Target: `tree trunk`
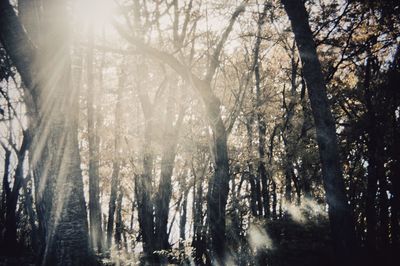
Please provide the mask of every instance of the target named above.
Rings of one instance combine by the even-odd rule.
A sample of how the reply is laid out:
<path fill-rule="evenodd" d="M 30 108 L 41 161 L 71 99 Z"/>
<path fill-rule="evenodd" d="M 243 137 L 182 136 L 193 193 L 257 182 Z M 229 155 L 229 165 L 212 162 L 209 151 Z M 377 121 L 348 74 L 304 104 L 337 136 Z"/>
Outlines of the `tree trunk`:
<path fill-rule="evenodd" d="M 6 255 L 7 254 L 14 251 L 16 246 L 16 227 L 15 230 L 15 238 L 11 235 L 14 230 L 11 230 L 12 228 L 7 229 L 7 225 L 9 226 L 15 223 L 8 221 L 11 217 L 15 217 L 15 209 L 14 214 L 10 216 L 9 212 L 9 200 L 11 192 L 10 186 L 8 178 L 9 178 L 10 166 L 11 151 L 7 147 L 3 146 L 5 152 L 4 167 L 2 187 L 1 218 L 1 224 L 4 225 L 6 232 L 9 231 L 10 236 L 4 235 L 4 239 L 1 239 L 1 243 L 2 251 L 4 250 Z M 10 245 L 12 248 L 8 249 L 7 245 Z"/>
<path fill-rule="evenodd" d="M 170 199 L 171 201 L 172 189 L 171 178 L 173 173 L 178 137 L 178 133 L 183 115 L 181 113 L 177 123 L 174 127 L 172 118 L 175 116 L 174 107 L 175 103 L 174 102 L 176 88 L 171 86 L 178 86 L 176 81 L 175 84 L 171 84 L 168 98 L 164 131 L 161 164 L 161 175 L 155 209 L 155 233 L 157 240 L 158 249 L 163 249 L 165 250 L 170 248 L 168 241 L 168 234 L 167 230 L 169 209 Z"/>
<path fill-rule="evenodd" d="M 184 246 L 186 238 L 186 230 L 187 212 L 188 198 L 189 188 L 187 185 L 186 181 L 187 175 L 182 175 L 184 176 L 181 176 L 180 184 L 180 188 L 182 192 L 183 201 L 179 211 L 180 215 L 179 228 L 179 237 L 180 235 L 179 244 L 179 250 L 184 253 Z"/>
<path fill-rule="evenodd" d="M 155 245 L 154 225 L 153 204 L 151 195 L 152 189 L 152 172 L 153 158 L 151 149 L 150 144 L 151 143 L 150 138 L 151 130 L 149 125 L 146 125 L 145 133 L 144 150 L 145 148 L 143 161 L 144 171 L 141 175 L 137 176 L 135 185 L 136 189 L 136 193 L 138 205 L 138 212 L 139 224 L 143 241 L 143 249 L 147 260 L 151 261 L 154 259 L 153 252 L 155 248 L 154 243 Z"/>
<path fill-rule="evenodd" d="M 118 181 L 119 177 L 120 167 L 119 159 L 115 158 L 114 158 L 112 174 L 111 181 L 111 190 L 109 204 L 109 208 L 107 224 L 107 248 L 111 248 L 112 242 L 112 238 L 114 227 L 114 219 L 116 207 L 117 194 L 118 188 Z"/>
<path fill-rule="evenodd" d="M 392 188 L 391 192 L 393 196 L 392 195 L 391 202 L 391 231 L 392 243 L 395 249 L 400 246 L 400 182 L 399 178 L 400 170 L 400 150 L 394 147 L 399 147 L 400 143 L 400 128 L 398 123 L 393 123 L 394 131 L 394 135 L 393 140 L 394 144 L 392 149 L 393 157 L 393 162 L 391 166 L 391 172 L 389 177 L 392 184 Z"/>
<path fill-rule="evenodd" d="M 213 142 L 215 163 L 214 161 L 215 171 L 214 175 L 211 179 L 209 185 L 210 192 L 207 202 L 207 206 L 211 239 L 211 243 L 215 258 L 220 264 L 223 261 L 225 253 L 226 232 L 225 213 L 229 189 L 229 168 L 227 142 L 227 137 L 224 125 L 220 113 L 219 102 L 214 96 L 206 107 L 213 134 L 212 140 Z"/>
<path fill-rule="evenodd" d="M 292 180 L 291 171 L 290 167 L 286 165 L 285 168 L 285 203 L 287 204 L 291 204 L 292 202 Z"/>
<path fill-rule="evenodd" d="M 390 122 L 390 126 L 392 129 L 392 144 L 389 150 L 393 161 L 390 167 L 390 173 L 389 178 L 392 184 L 391 191 L 392 196 L 391 201 L 391 235 L 393 250 L 398 250 L 400 245 L 400 177 L 399 179 L 400 171 L 400 150 L 397 148 L 400 147 L 400 127 L 399 118 L 396 113 L 399 105 L 400 105 L 400 94 L 398 89 L 398 85 L 400 81 L 399 75 L 400 71 L 400 45 L 398 45 L 396 52 L 390 67 L 388 88 L 389 92 L 389 99 L 391 99 Z"/>
<path fill-rule="evenodd" d="M 378 168 L 378 172 L 380 177 L 379 182 L 379 209 L 380 227 L 380 231 L 381 247 L 386 250 L 389 246 L 389 239 L 390 235 L 389 226 L 389 211 L 388 209 L 389 205 L 389 201 L 387 197 L 387 182 L 386 178 L 384 164 L 382 159 Z"/>
<path fill-rule="evenodd" d="M 248 167 L 248 178 L 250 186 L 250 206 L 251 212 L 254 217 L 258 217 L 257 201 L 258 197 L 256 196 L 261 194 L 257 192 L 256 178 L 254 174 L 253 160 L 252 156 L 253 146 L 253 115 L 252 113 L 248 122 L 247 120 L 246 126 L 248 138 L 248 148 L 248 157 L 249 159 L 247 163 Z"/>
<path fill-rule="evenodd" d="M 330 108 L 326 90 L 326 86 L 312 33 L 308 21 L 308 14 L 302 0 L 281 0 L 290 19 L 295 38 L 302 62 L 304 75 L 307 86 L 317 133 L 317 141 L 321 160 L 324 185 L 328 206 L 332 237 L 338 260 L 344 264 L 351 263 L 352 256 L 354 256 L 355 240 L 354 224 L 352 218 L 352 212 L 348 205 L 347 200 L 340 162 L 336 133 L 335 124 Z"/>
<path fill-rule="evenodd" d="M 113 231 L 114 227 L 114 219 L 116 207 L 117 194 L 118 190 L 119 183 L 120 163 L 121 165 L 119 150 L 121 146 L 121 131 L 122 109 L 122 96 L 123 88 L 125 84 L 125 74 L 122 72 L 119 77 L 119 82 L 118 86 L 117 99 L 115 110 L 114 145 L 114 156 L 112 169 L 111 183 L 111 187 L 109 203 L 109 209 L 107 225 L 107 248 L 111 248 Z"/>
<path fill-rule="evenodd" d="M 370 75 L 371 59 L 368 58 L 367 61 L 364 80 L 365 98 L 365 103 L 367 111 L 367 118 L 369 122 L 369 125 L 367 129 L 368 136 L 367 145 L 368 153 L 367 151 L 368 165 L 367 169 L 368 173 L 366 201 L 366 222 L 367 230 L 366 241 L 369 252 L 376 252 L 377 242 L 377 200 L 376 202 L 378 187 L 378 154 L 379 147 L 378 140 L 378 132 L 375 123 L 377 123 L 376 114 L 371 100 L 372 98 L 370 85 L 371 73 Z"/>
<path fill-rule="evenodd" d="M 391 192 L 393 196 L 391 199 L 391 233 L 392 243 L 395 250 L 400 246 L 400 182 L 399 178 L 400 168 L 400 152 L 398 149 L 394 149 L 393 153 L 398 153 L 393 156 L 395 159 L 392 165 L 391 170 L 390 179 L 392 183 L 392 188 Z M 399 136 L 400 134 L 400 130 L 395 130 L 397 131 L 394 142 L 394 147 L 400 147 L 400 140 Z M 396 145 L 397 142 L 397 146 Z"/>
<path fill-rule="evenodd" d="M 94 98 L 96 94 L 94 90 L 93 63 L 93 47 L 94 37 L 93 26 L 90 24 L 88 32 L 87 70 L 87 109 L 88 135 L 89 157 L 89 168 L 88 172 L 89 178 L 89 219 L 91 247 L 101 253 L 102 247 L 101 210 L 99 196 L 99 146 L 97 125 L 94 124 L 96 119 L 94 105 L 96 105 Z"/>
<path fill-rule="evenodd" d="M 250 209 L 253 216 L 256 217 L 258 216 L 257 203 L 256 178 L 253 173 L 253 166 L 252 162 L 248 162 L 248 168 L 249 172 L 248 176 L 250 187 Z"/>
<path fill-rule="evenodd" d="M 258 175 L 261 181 L 262 185 L 262 200 L 260 196 L 259 203 L 263 208 L 259 212 L 260 217 L 264 211 L 264 217 L 268 218 L 270 214 L 269 203 L 269 194 L 268 179 L 267 172 L 265 164 L 266 160 L 265 148 L 266 140 L 266 123 L 264 115 L 262 109 L 262 97 L 261 84 L 260 67 L 261 63 L 259 59 L 259 54 L 261 42 L 262 26 L 264 25 L 268 7 L 269 5 L 266 0 L 264 4 L 263 10 L 259 17 L 257 35 L 254 51 L 254 69 L 256 92 L 256 103 L 255 103 L 258 128 L 258 152 L 259 156 L 258 169 Z"/>
<path fill-rule="evenodd" d="M 275 220 L 277 219 L 277 190 L 276 183 L 273 179 L 272 182 L 272 219 Z"/>
<path fill-rule="evenodd" d="M 284 145 L 285 155 L 284 161 L 285 177 L 285 200 L 288 204 L 292 203 L 292 180 L 295 181 L 294 172 L 294 154 L 296 150 L 296 144 L 294 141 L 295 135 L 293 131 L 293 124 L 292 122 L 294 114 L 294 110 L 296 103 L 296 92 L 297 86 L 296 82 L 297 74 L 297 64 L 295 60 L 295 45 L 294 43 L 291 52 L 291 88 L 289 98 L 289 102 L 290 103 L 286 104 L 286 97 L 285 86 L 283 92 L 283 108 L 285 109 L 283 126 L 282 127 L 282 137 Z"/>
<path fill-rule="evenodd" d="M 116 245 L 118 250 L 122 249 L 122 235 L 123 231 L 122 212 L 122 206 L 123 192 L 121 186 L 120 189 L 119 194 L 117 200 L 116 212 L 115 231 L 115 245 Z"/>
<path fill-rule="evenodd" d="M 198 265 L 205 265 L 203 258 L 205 255 L 207 258 L 206 242 L 206 238 L 204 230 L 203 219 L 203 201 L 204 197 L 203 192 L 203 182 L 207 163 L 205 161 L 202 173 L 201 172 L 199 176 L 196 172 L 193 166 L 192 169 L 194 177 L 194 182 L 193 213 L 193 235 L 192 246 L 194 249 L 193 255 L 195 264 Z"/>
<path fill-rule="evenodd" d="M 150 101 L 148 94 L 145 87 L 145 84 L 138 81 L 136 85 L 137 87 L 139 98 L 143 112 L 145 122 L 144 129 L 143 156 L 143 172 L 135 177 L 135 189 L 138 207 L 138 218 L 140 230 L 142 238 L 144 255 L 143 259 L 150 263 L 157 263 L 157 257 L 153 254 L 156 249 L 155 228 L 154 213 L 153 215 L 154 204 L 152 195 L 153 189 L 153 176 L 154 152 L 152 148 L 153 138 L 152 132 L 154 128 L 153 115 L 153 105 Z M 142 72 L 142 66 L 137 65 L 138 72 L 145 78 L 145 73 Z"/>
<path fill-rule="evenodd" d="M 26 213 L 27 213 L 29 224 L 31 228 L 30 236 L 31 246 L 34 252 L 36 253 L 40 252 L 40 246 L 38 242 L 38 232 L 36 224 L 36 216 L 33 208 L 34 206 L 34 202 L 32 194 L 33 181 L 29 173 L 28 176 L 25 181 L 24 179 L 24 184 L 23 186 L 25 199 L 24 202 L 24 208 Z"/>
<path fill-rule="evenodd" d="M 266 126 L 266 124 L 264 118 L 261 114 L 258 114 L 259 136 L 259 159 L 258 172 L 261 180 L 262 186 L 262 203 L 264 215 L 265 218 L 268 218 L 270 215 L 270 199 L 269 201 L 270 196 L 269 193 L 268 176 L 265 163 L 266 158 L 265 151 Z"/>
<path fill-rule="evenodd" d="M 16 213 L 19 195 L 20 188 L 22 187 L 24 178 L 23 175 L 24 169 L 23 169 L 25 158 L 25 153 L 28 147 L 28 141 L 26 136 L 24 138 L 21 149 L 17 155 L 17 163 L 14 176 L 14 182 L 12 190 L 7 189 L 9 193 L 6 193 L 6 208 L 5 227 L 4 242 L 8 244 L 5 247 L 9 254 L 15 254 L 18 252 L 17 243 L 17 220 Z"/>

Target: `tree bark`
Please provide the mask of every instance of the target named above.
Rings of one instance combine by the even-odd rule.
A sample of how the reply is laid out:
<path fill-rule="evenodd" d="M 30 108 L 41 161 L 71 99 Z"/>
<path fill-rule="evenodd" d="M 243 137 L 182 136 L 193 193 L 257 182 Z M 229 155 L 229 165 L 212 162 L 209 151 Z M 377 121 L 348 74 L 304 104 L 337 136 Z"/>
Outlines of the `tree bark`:
<path fill-rule="evenodd" d="M 354 256 L 355 240 L 354 224 L 352 218 L 352 212 L 348 205 L 340 162 L 339 152 L 336 134 L 335 123 L 330 108 L 326 90 L 326 86 L 312 33 L 308 21 L 308 14 L 302 0 L 281 0 L 291 23 L 295 38 L 302 62 L 304 77 L 307 84 L 308 91 L 317 134 L 317 140 L 322 166 L 322 172 L 327 201 L 329 208 L 328 215 L 329 213 L 332 237 L 338 260 L 344 264 L 351 263 L 352 256 Z"/>

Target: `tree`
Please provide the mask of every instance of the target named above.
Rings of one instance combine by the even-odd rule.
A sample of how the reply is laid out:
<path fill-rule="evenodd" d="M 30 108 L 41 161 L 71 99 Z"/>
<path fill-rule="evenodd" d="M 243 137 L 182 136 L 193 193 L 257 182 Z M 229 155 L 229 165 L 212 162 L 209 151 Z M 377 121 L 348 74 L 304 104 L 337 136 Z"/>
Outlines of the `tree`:
<path fill-rule="evenodd" d="M 78 146 L 77 133 L 77 113 L 70 110 L 77 110 L 77 91 L 72 88 L 71 83 L 69 52 L 69 42 L 67 38 L 68 26 L 65 16 L 65 5 L 60 1 L 45 2 L 43 13 L 43 38 L 38 49 L 34 46 L 24 30 L 10 3 L 5 0 L 1 0 L 0 5 L 0 39 L 7 52 L 14 63 L 26 87 L 25 93 L 27 97 L 32 96 L 32 102 L 36 109 L 31 111 L 35 114 L 34 137 L 32 144 L 31 158 L 37 190 L 37 203 L 40 208 L 40 221 L 44 229 L 45 237 L 45 247 L 43 251 L 43 265 L 85 264 L 89 265 L 94 263 L 88 243 L 88 229 Z M 54 58 L 59 59 L 55 63 Z M 55 69 L 59 71 L 49 71 Z"/>
<path fill-rule="evenodd" d="M 341 167 L 334 120 L 330 109 L 326 90 L 326 86 L 317 53 L 315 43 L 308 21 L 308 14 L 305 8 L 304 3 L 300 0 L 296 1 L 282 0 L 285 10 L 289 17 L 302 63 L 304 77 L 306 82 L 317 134 L 317 139 L 322 167 L 322 172 L 328 205 L 332 236 L 338 257 L 344 263 L 349 263 L 349 259 L 353 256 L 355 241 L 354 225 L 352 219 L 352 214 L 347 201 Z"/>

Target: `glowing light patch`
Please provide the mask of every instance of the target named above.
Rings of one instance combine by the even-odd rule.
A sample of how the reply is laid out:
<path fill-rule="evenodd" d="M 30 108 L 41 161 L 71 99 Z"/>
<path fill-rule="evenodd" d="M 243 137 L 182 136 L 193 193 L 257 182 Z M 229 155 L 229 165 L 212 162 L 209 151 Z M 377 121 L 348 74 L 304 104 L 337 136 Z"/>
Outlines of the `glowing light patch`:
<path fill-rule="evenodd" d="M 267 233 L 262 226 L 256 224 L 252 224 L 249 226 L 248 233 L 248 240 L 250 245 L 253 250 L 272 249 L 272 246 L 273 247 L 271 238 L 269 237 Z"/>
<path fill-rule="evenodd" d="M 83 23 L 90 23 L 94 25 L 102 25 L 106 24 L 110 22 L 114 13 L 116 9 L 115 2 L 111 0 L 79 0 L 75 1 L 73 9 L 77 20 Z"/>

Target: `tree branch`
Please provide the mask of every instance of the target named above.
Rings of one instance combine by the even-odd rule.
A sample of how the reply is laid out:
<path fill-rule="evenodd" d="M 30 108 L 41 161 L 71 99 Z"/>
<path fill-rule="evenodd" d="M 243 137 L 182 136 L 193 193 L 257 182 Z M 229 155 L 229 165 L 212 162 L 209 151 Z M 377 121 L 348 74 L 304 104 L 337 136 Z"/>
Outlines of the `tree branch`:
<path fill-rule="evenodd" d="M 219 64 L 219 58 L 223 47 L 227 40 L 227 39 L 233 28 L 233 26 L 237 19 L 240 14 L 245 11 L 245 6 L 247 2 L 248 1 L 244 1 L 241 5 L 238 6 L 232 15 L 228 26 L 225 30 L 215 50 L 211 59 L 211 62 L 206 75 L 205 80 L 210 83 L 214 75 Z"/>

